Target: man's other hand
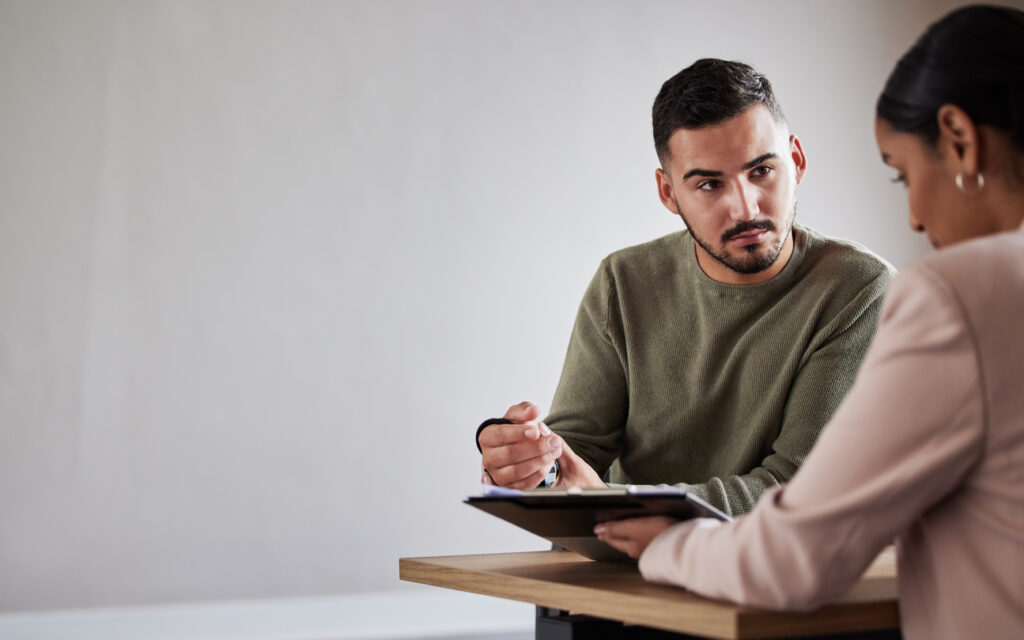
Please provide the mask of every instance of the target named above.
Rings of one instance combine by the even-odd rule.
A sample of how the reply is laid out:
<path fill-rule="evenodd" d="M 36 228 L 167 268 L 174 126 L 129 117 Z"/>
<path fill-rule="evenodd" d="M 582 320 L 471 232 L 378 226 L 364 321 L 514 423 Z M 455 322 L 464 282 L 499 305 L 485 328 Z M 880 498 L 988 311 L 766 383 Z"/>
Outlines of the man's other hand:
<path fill-rule="evenodd" d="M 540 408 L 529 402 L 522 402 L 509 408 L 503 417 L 512 421 L 512 424 L 497 424 L 489 426 L 480 433 L 478 441 L 482 450 L 483 484 L 493 483 L 504 487 L 516 489 L 529 489 L 538 486 L 550 469 L 554 461 L 559 458 L 568 447 L 540 419 Z"/>
<path fill-rule="evenodd" d="M 607 487 L 595 470 L 572 450 L 563 439 L 562 444 L 562 455 L 558 458 L 559 472 L 555 487 L 562 488 L 578 487 L 583 488 L 602 488 Z"/>

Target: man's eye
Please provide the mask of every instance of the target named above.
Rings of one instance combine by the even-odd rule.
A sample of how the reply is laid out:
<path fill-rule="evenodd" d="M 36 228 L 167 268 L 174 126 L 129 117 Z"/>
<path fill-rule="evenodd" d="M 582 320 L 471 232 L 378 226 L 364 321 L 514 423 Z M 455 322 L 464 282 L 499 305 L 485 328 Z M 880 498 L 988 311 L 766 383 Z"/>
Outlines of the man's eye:
<path fill-rule="evenodd" d="M 720 181 L 716 180 L 708 180 L 699 184 L 698 187 L 699 189 L 707 191 L 712 191 L 718 189 L 721 185 Z"/>
<path fill-rule="evenodd" d="M 766 176 L 774 171 L 773 167 L 766 165 L 762 165 L 753 169 L 752 173 L 756 176 Z"/>

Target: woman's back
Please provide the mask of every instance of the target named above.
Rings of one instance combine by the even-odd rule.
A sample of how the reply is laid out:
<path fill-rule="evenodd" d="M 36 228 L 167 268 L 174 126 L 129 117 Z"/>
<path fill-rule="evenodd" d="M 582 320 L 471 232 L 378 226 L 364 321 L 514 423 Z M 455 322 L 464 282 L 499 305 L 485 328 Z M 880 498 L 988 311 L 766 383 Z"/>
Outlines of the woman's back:
<path fill-rule="evenodd" d="M 900 538 L 900 597 L 905 630 L 911 637 L 1004 637 L 1008 631 L 1024 629 L 1024 230 L 973 240 L 936 253 L 910 267 L 906 276 L 932 279 L 935 286 L 946 289 L 945 301 L 957 307 L 951 317 L 962 317 L 963 327 L 949 327 L 950 332 L 961 331 L 973 345 L 961 366 L 926 372 L 933 377 L 935 398 L 951 412 L 950 422 L 962 424 L 964 438 L 976 439 L 977 455 L 954 491 L 922 515 Z M 977 401 L 956 402 L 962 395 L 976 396 Z M 939 442 L 922 441 L 923 450 Z"/>

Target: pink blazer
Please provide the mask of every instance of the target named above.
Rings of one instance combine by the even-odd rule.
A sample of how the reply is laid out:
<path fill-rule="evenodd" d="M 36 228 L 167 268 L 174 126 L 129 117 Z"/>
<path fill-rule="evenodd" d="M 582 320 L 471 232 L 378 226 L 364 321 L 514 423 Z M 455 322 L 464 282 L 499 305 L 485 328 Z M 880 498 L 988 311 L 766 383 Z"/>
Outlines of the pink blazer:
<path fill-rule="evenodd" d="M 897 539 L 901 621 L 907 639 L 1024 638 L 1024 228 L 1019 231 L 972 240 L 937 252 L 909 266 L 891 283 L 879 328 L 854 385 L 791 483 L 765 494 L 750 514 L 728 525 L 704 519 L 675 525 L 656 538 L 641 556 L 640 569 L 648 580 L 679 585 L 704 595 L 772 609 L 810 609 L 845 593 L 883 547 Z"/>

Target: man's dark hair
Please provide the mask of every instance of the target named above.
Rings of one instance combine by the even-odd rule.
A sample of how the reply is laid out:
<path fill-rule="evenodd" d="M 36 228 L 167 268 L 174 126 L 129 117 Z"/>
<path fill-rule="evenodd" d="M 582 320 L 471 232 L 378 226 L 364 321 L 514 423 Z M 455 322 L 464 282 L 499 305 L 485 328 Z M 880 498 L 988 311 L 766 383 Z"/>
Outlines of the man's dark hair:
<path fill-rule="evenodd" d="M 740 115 L 755 103 L 763 103 L 777 122 L 785 122 L 785 117 L 775 97 L 770 83 L 765 76 L 749 65 L 739 62 L 707 58 L 698 60 L 665 82 L 655 100 L 652 111 L 653 132 L 656 151 L 661 162 L 665 167 L 670 156 L 669 139 L 677 129 L 696 129 L 706 126 L 719 124 Z"/>
<path fill-rule="evenodd" d="M 907 53 L 900 59 L 888 80 L 877 104 L 877 115 L 896 130 L 917 135 L 929 145 L 934 145 L 939 135 L 937 112 L 944 103 L 960 106 L 978 125 L 988 125 L 1006 134 L 1020 151 L 1024 153 L 1024 91 L 1021 80 L 1024 63 L 1024 12 L 1007 7 L 969 6 L 955 10 L 931 25 Z"/>

